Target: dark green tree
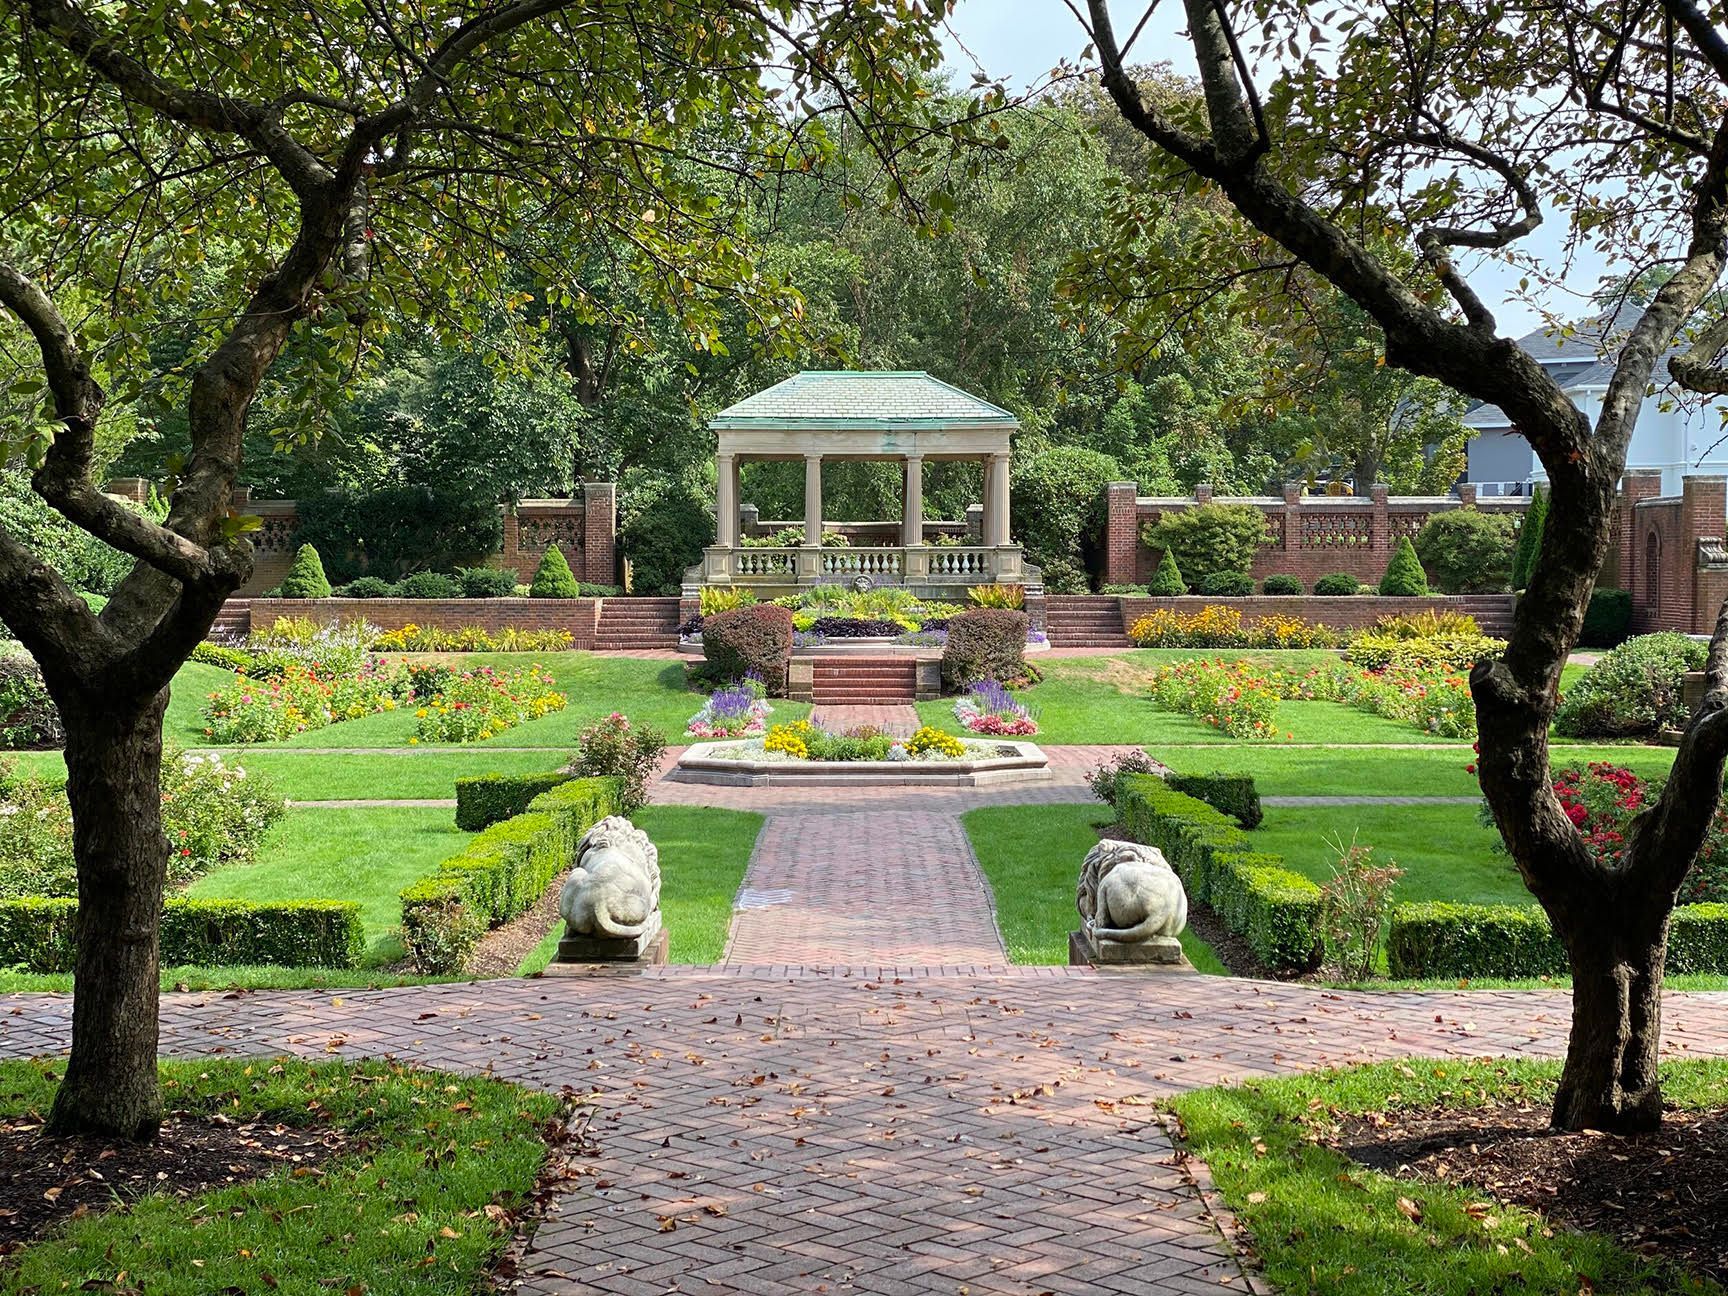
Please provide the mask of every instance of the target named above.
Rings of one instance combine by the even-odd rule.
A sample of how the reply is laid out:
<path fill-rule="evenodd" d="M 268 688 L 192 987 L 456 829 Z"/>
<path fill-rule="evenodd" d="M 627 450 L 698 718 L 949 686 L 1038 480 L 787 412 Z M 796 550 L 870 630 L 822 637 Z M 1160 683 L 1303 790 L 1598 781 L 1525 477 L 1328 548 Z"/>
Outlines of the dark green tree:
<path fill-rule="evenodd" d="M 576 598 L 579 593 L 578 583 L 561 549 L 553 543 L 545 551 L 534 573 L 530 588 L 531 598 Z"/>
<path fill-rule="evenodd" d="M 1513 590 L 1525 590 L 1536 567 L 1548 513 L 1548 490 L 1540 487 L 1534 491 L 1520 528 L 1512 568 L 1511 581 Z"/>
<path fill-rule="evenodd" d="M 1155 572 L 1148 586 L 1148 593 L 1154 596 L 1179 596 L 1186 593 L 1187 587 L 1180 570 L 1173 549 L 1165 548 Z"/>
<path fill-rule="evenodd" d="M 1406 597 L 1426 596 L 1429 592 L 1426 576 L 1409 536 L 1400 536 L 1378 586 L 1378 593 L 1383 596 Z"/>

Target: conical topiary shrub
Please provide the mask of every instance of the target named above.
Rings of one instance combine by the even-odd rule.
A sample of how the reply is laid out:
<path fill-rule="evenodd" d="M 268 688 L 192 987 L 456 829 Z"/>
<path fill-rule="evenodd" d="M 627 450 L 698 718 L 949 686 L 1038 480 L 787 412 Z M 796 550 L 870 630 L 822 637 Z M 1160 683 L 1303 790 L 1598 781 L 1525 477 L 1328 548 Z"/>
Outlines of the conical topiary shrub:
<path fill-rule="evenodd" d="M 1400 536 L 1391 559 L 1378 587 L 1379 594 L 1383 596 L 1411 597 L 1426 596 L 1429 592 L 1425 573 L 1417 557 L 1413 544 L 1408 536 Z"/>
<path fill-rule="evenodd" d="M 1186 593 L 1186 585 L 1172 550 L 1166 549 L 1154 574 L 1148 585 L 1148 593 L 1153 596 L 1177 596 Z"/>
<path fill-rule="evenodd" d="M 576 598 L 579 593 L 578 583 L 564 555 L 557 545 L 548 545 L 531 583 L 530 596 L 538 598 Z"/>
<path fill-rule="evenodd" d="M 299 598 L 318 599 L 330 597 L 332 591 L 317 550 L 310 544 L 303 544 L 298 550 L 288 573 L 279 587 L 281 596 L 287 598 Z"/>
<path fill-rule="evenodd" d="M 1539 488 L 1533 495 L 1521 526 L 1514 556 L 1511 583 L 1514 590 L 1526 589 L 1539 553 L 1548 510 L 1548 491 Z"/>

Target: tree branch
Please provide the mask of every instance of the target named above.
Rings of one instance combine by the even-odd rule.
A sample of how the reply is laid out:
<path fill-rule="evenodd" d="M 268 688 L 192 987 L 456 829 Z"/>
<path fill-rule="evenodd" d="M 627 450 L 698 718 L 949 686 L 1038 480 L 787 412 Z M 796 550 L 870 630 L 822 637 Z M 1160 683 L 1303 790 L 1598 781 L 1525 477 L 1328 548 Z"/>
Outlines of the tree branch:
<path fill-rule="evenodd" d="M 1717 362 L 1728 345 L 1728 313 L 1719 317 L 1699 333 L 1684 352 L 1670 357 L 1667 363 L 1669 374 L 1680 387 L 1693 392 L 1717 395 L 1728 393 L 1728 371 L 1717 366 Z"/>

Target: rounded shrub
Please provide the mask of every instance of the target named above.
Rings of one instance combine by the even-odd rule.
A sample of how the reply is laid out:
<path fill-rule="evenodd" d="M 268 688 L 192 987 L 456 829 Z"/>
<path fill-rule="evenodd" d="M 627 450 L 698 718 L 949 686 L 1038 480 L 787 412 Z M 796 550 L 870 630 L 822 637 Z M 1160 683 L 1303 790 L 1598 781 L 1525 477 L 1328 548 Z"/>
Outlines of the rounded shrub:
<path fill-rule="evenodd" d="M 1707 646 L 1672 631 L 1633 637 L 1603 656 L 1562 699 L 1553 726 L 1561 735 L 1579 737 L 1620 737 L 1647 736 L 1683 724 L 1688 714 L 1682 698 L 1682 680 L 1685 672 L 1703 669 Z"/>
<path fill-rule="evenodd" d="M 453 599 L 461 597 L 462 589 L 456 578 L 444 573 L 427 571 L 414 573 L 404 578 L 396 587 L 397 596 L 412 599 Z"/>
<path fill-rule="evenodd" d="M 1300 595 L 1305 591 L 1300 579 L 1292 575 L 1284 574 L 1274 574 L 1265 578 L 1261 587 L 1264 594 L 1284 596 Z"/>
<path fill-rule="evenodd" d="M 703 618 L 701 628 L 704 655 L 710 676 L 719 681 L 737 681 L 753 673 L 759 677 L 770 696 L 785 696 L 792 643 L 793 626 L 791 610 L 774 604 L 756 604 L 727 611 Z"/>
<path fill-rule="evenodd" d="M 1322 576 L 1314 584 L 1313 591 L 1317 596 L 1353 596 L 1360 592 L 1360 583 L 1356 577 L 1348 573 L 1338 572 Z"/>
<path fill-rule="evenodd" d="M 940 664 L 944 690 L 958 693 L 983 680 L 993 680 L 1010 685 L 1025 681 L 1032 673 L 1024 658 L 1029 621 L 1026 613 L 1010 609 L 978 608 L 953 616 L 946 625 L 947 638 Z"/>
<path fill-rule="evenodd" d="M 1378 587 L 1379 595 L 1391 597 L 1425 597 L 1429 592 L 1426 576 L 1410 539 L 1401 535 Z"/>
<path fill-rule="evenodd" d="M 1174 554 L 1183 576 L 1197 588 L 1203 588 L 1206 577 L 1217 572 L 1249 573 L 1255 556 L 1267 537 L 1265 515 L 1254 505 L 1212 503 L 1168 512 L 1143 530 L 1144 543 Z"/>
<path fill-rule="evenodd" d="M 1486 593 L 1506 590 L 1512 578 L 1516 528 L 1512 517 L 1501 513 L 1487 513 L 1471 507 L 1434 514 L 1424 523 L 1412 546 L 1426 573 L 1441 592 L 1448 594 Z"/>
<path fill-rule="evenodd" d="M 485 566 L 458 568 L 456 575 L 461 585 L 463 595 L 468 598 L 484 598 L 507 597 L 513 594 L 517 575 L 512 571 Z"/>
<path fill-rule="evenodd" d="M 316 548 L 308 543 L 299 547 L 288 573 L 279 586 L 280 596 L 286 598 L 317 599 L 331 597 L 332 590 Z"/>
<path fill-rule="evenodd" d="M 1628 636 L 1633 609 L 1630 590 L 1620 589 L 1597 589 L 1592 592 L 1582 624 L 1579 641 L 1581 646 L 1605 648 L 1612 648 L 1622 643 Z"/>
<path fill-rule="evenodd" d="M 333 590 L 335 596 L 347 598 L 385 598 L 394 596 L 398 590 L 395 584 L 377 576 L 368 575 L 359 577 Z"/>
<path fill-rule="evenodd" d="M 1186 594 L 1186 584 L 1173 551 L 1167 548 L 1164 552 L 1157 568 L 1148 586 L 1148 593 L 1154 596 L 1172 597 Z"/>
<path fill-rule="evenodd" d="M 537 598 L 575 598 L 579 596 L 579 584 L 560 548 L 554 544 L 548 546 L 536 570 L 530 586 L 530 596 Z"/>
<path fill-rule="evenodd" d="M 1209 596 L 1232 597 L 1248 596 L 1254 594 L 1254 583 L 1252 578 L 1247 572 L 1229 571 L 1214 571 L 1203 578 L 1200 585 L 1200 592 Z"/>

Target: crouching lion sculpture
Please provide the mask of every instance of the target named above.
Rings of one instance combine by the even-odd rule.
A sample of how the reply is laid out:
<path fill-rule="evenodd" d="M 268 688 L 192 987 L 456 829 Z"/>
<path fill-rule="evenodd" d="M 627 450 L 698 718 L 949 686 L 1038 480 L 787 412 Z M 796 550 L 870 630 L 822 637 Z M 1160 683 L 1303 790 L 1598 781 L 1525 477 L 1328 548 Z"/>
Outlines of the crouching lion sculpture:
<path fill-rule="evenodd" d="M 1158 848 L 1134 842 L 1105 839 L 1088 853 L 1082 865 L 1076 900 L 1084 938 L 1095 960 L 1115 962 L 1179 962 L 1182 958 L 1178 935 L 1187 923 L 1187 899 L 1180 881 Z"/>
<path fill-rule="evenodd" d="M 660 927 L 660 873 L 656 846 L 626 818 L 613 816 L 601 820 L 588 831 L 577 848 L 576 864 L 560 893 L 559 910 L 567 926 L 567 935 L 629 940 L 651 936 Z"/>

